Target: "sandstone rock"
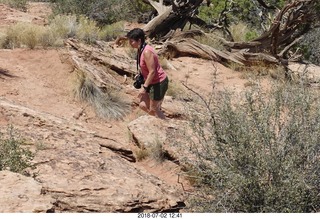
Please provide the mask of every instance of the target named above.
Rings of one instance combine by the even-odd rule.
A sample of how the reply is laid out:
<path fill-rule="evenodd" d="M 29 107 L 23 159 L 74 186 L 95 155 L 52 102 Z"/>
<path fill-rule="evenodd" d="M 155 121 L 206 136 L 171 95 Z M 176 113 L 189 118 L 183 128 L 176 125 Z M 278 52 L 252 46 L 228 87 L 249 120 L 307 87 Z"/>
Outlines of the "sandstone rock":
<path fill-rule="evenodd" d="M 26 171 L 37 180 L 30 178 L 41 190 L 44 197 L 54 197 L 54 206 L 44 207 L 45 201 L 41 202 L 34 201 L 32 206 L 21 209 L 17 207 L 11 208 L 5 211 L 19 212 L 24 211 L 45 211 L 49 209 L 53 212 L 145 212 L 178 211 L 185 206 L 183 193 L 155 176 L 137 167 L 129 148 L 121 142 L 113 140 L 113 136 L 104 136 L 82 127 L 80 123 L 74 123 L 70 120 L 63 119 L 29 109 L 25 107 L 20 107 L 5 101 L 0 101 L 0 105 L 5 117 L 10 116 L 10 121 L 14 121 L 14 126 L 19 128 L 21 136 L 28 136 L 30 142 L 36 142 L 41 140 L 42 147 L 37 149 L 31 148 L 36 153 L 32 163 L 34 167 Z M 12 199 L 10 206 L 21 206 L 19 199 Z M 41 126 L 35 125 L 39 118 L 45 123 Z M 21 188 L 21 194 L 28 194 L 28 188 Z M 6 192 L 0 192 L 0 197 L 12 190 L 6 190 Z M 28 116 L 24 113 L 28 111 Z"/>
<path fill-rule="evenodd" d="M 83 141 L 70 141 L 60 145 L 54 149 L 50 149 L 39 152 L 34 160 L 34 162 L 37 167 L 33 172 L 37 174 L 36 179 L 40 181 L 45 187 L 44 192 L 53 196 L 57 201 L 56 212 L 125 212 L 148 211 L 163 211 L 167 210 L 178 209 L 183 201 L 181 195 L 174 189 L 164 183 L 159 179 L 145 172 L 139 170 L 131 163 L 111 151 L 105 150 L 103 154 L 100 153 L 99 144 L 92 139 L 82 137 Z"/>
<path fill-rule="evenodd" d="M 140 148 L 141 147 L 151 150 L 158 145 L 161 145 L 163 150 L 168 153 L 172 160 L 184 163 L 189 163 L 195 159 L 195 154 L 192 154 L 189 147 L 189 144 L 193 137 L 192 132 L 188 127 L 188 123 L 183 120 L 175 120 L 171 119 L 163 120 L 157 118 L 153 116 L 142 116 L 128 124 L 128 128 L 132 135 L 134 140 Z M 185 136 L 187 132 L 189 136 Z"/>
<path fill-rule="evenodd" d="M 312 64 L 306 65 L 307 64 L 293 63 L 289 63 L 288 67 L 294 74 L 294 75 L 300 79 L 306 80 L 305 81 L 306 83 L 313 84 L 318 84 L 320 81 L 320 67 L 316 65 Z"/>
<path fill-rule="evenodd" d="M 0 171 L 0 185 L 1 183 L 0 192 L 1 196 L 0 201 L 0 213 L 17 212 L 31 213 L 34 212 L 45 212 L 49 211 L 54 208 L 53 203 L 54 201 L 50 195 L 45 195 L 41 194 L 42 189 L 42 185 L 31 177 L 27 177 L 20 174 L 7 171 Z"/>
<path fill-rule="evenodd" d="M 149 148 L 156 144 L 158 142 L 162 145 L 166 139 L 165 126 L 163 125 L 164 121 L 153 116 L 151 116 L 145 115 L 147 116 L 142 116 L 128 124 L 128 128 L 131 132 L 135 141 L 142 147 L 145 148 Z"/>

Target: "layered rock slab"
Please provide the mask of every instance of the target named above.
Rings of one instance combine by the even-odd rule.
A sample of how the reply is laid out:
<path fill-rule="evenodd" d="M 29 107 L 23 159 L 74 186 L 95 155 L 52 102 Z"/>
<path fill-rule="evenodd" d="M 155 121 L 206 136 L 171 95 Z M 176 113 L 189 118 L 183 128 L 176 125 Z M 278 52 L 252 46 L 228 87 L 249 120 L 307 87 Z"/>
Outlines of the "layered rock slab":
<path fill-rule="evenodd" d="M 123 154 L 119 154 L 108 148 L 123 148 L 119 151 L 129 150 L 129 148 L 105 133 L 105 136 L 98 135 L 75 121 L 61 118 L 29 108 L 20 106 L 7 100 L 2 100 L 0 107 L 4 119 L 2 125 L 11 124 L 19 131 L 21 136 L 26 136 L 26 140 L 35 154 L 32 164 L 34 166 L 27 171 L 30 175 L 29 179 L 37 183 L 41 191 L 41 195 L 52 201 L 53 207 L 44 208 L 40 207 L 46 202 L 37 203 L 36 199 L 29 198 L 31 205 L 24 208 L 22 212 L 39 212 L 47 210 L 54 212 L 144 212 L 178 211 L 184 206 L 182 193 L 153 175 L 136 167 L 136 163 L 123 158 Z M 19 208 L 4 207 L 3 212 L 20 212 Z M 15 199 L 16 203 L 11 206 L 23 205 L 21 200 Z M 36 210 L 40 208 L 45 210 Z"/>

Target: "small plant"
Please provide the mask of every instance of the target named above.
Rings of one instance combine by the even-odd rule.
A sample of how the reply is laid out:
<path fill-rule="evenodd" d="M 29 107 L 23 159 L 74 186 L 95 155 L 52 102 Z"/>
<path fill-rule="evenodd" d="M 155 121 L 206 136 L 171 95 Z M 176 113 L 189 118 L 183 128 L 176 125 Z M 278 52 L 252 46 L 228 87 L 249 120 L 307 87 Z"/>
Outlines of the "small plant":
<path fill-rule="evenodd" d="M 166 157 L 166 153 L 163 149 L 163 145 L 157 137 L 154 141 L 154 143 L 146 148 L 145 147 L 138 149 L 135 153 L 136 157 L 138 161 L 141 161 L 149 157 L 160 163 L 164 161 Z"/>
<path fill-rule="evenodd" d="M 56 38 L 60 38 L 64 39 L 72 37 L 75 37 L 78 27 L 77 18 L 75 15 L 58 15 L 51 19 L 50 22 L 49 27 L 52 32 L 56 35 Z"/>
<path fill-rule="evenodd" d="M 5 137 L 0 132 L 0 170 L 4 170 L 7 169 L 13 172 L 16 172 L 21 173 L 25 168 L 30 167 L 30 163 L 29 163 L 33 157 L 32 153 L 29 150 L 22 147 L 23 141 L 17 135 L 14 131 L 13 127 L 12 126 L 8 128 L 8 130 L 7 137 Z"/>
<path fill-rule="evenodd" d="M 145 160 L 149 155 L 150 154 L 148 150 L 144 149 L 138 149 L 135 153 L 137 160 L 140 161 Z"/>
<path fill-rule="evenodd" d="M 31 49 L 33 49 L 38 45 L 40 45 L 41 39 L 46 30 L 45 27 L 40 26 L 30 23 L 20 22 L 16 24 L 9 27 L 8 28 L 5 36 L 5 39 L 2 44 L 2 47 L 7 48 L 17 48 L 25 46 Z"/>
<path fill-rule="evenodd" d="M 98 27 L 96 22 L 87 18 L 83 16 L 80 16 L 76 33 L 76 37 L 79 39 L 84 40 L 86 43 L 91 44 L 95 42 L 95 41 L 99 39 L 99 36 L 100 28 Z"/>
<path fill-rule="evenodd" d="M 117 36 L 125 35 L 124 34 L 124 21 L 120 21 L 109 25 L 107 25 L 101 28 L 101 31 L 99 33 L 99 39 L 105 40 L 106 41 L 110 41 L 115 40 Z"/>
<path fill-rule="evenodd" d="M 36 151 L 45 150 L 47 147 L 47 145 L 42 142 L 38 142 L 34 145 L 36 146 Z"/>
<path fill-rule="evenodd" d="M 6 33 L 6 40 L 3 46 L 5 47 L 3 48 L 17 48 L 21 47 L 22 41 L 21 36 L 20 34 L 24 32 L 25 27 L 23 23 L 18 23 L 18 24 L 10 26 L 7 30 Z"/>
<path fill-rule="evenodd" d="M 165 153 L 163 149 L 163 145 L 157 137 L 154 142 L 154 143 L 150 149 L 150 153 L 152 158 L 158 162 L 163 162 L 165 158 Z"/>
<path fill-rule="evenodd" d="M 239 42 L 246 42 L 252 40 L 258 36 L 258 33 L 255 31 L 250 29 L 245 23 L 241 22 L 237 23 L 230 26 L 230 31 L 234 40 L 234 41 Z"/>
<path fill-rule="evenodd" d="M 29 23 L 28 23 L 26 24 L 25 25 L 25 29 L 23 33 L 19 33 L 21 34 L 21 40 L 22 44 L 26 45 L 28 48 L 33 49 L 38 45 L 40 41 L 41 35 L 44 31 L 43 32 L 44 27 L 43 27 Z"/>
<path fill-rule="evenodd" d="M 63 45 L 63 41 L 62 38 L 58 38 L 56 32 L 53 30 L 48 26 L 46 28 L 45 26 L 42 32 L 39 37 L 39 45 L 43 47 L 44 48 L 59 46 L 61 46 Z"/>
<path fill-rule="evenodd" d="M 111 87 L 107 90 L 103 90 L 97 86 L 88 78 L 84 72 L 76 71 L 77 77 L 75 81 L 75 86 L 74 93 L 75 97 L 82 101 L 89 103 L 95 110 L 98 115 L 103 118 L 110 119 L 121 119 L 128 113 L 129 109 L 129 104 L 123 98 L 119 91 L 111 88 Z"/>

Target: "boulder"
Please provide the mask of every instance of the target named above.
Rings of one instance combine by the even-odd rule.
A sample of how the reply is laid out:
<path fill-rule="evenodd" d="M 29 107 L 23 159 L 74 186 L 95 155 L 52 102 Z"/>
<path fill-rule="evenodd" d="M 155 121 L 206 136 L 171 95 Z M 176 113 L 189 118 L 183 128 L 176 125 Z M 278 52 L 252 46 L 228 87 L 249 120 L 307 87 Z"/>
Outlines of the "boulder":
<path fill-rule="evenodd" d="M 163 152 L 168 154 L 170 159 L 176 162 L 183 164 L 189 164 L 196 159 L 195 154 L 192 153 L 190 149 L 190 144 L 193 139 L 193 133 L 189 126 L 188 122 L 184 120 L 180 120 L 170 119 L 162 120 L 152 116 L 146 115 L 148 116 L 142 116 L 133 121 L 128 124 L 128 128 L 131 133 L 133 139 L 138 147 L 150 150 L 151 152 L 156 145 L 161 145 Z M 190 135 L 187 138 L 186 135 Z"/>
<path fill-rule="evenodd" d="M 319 66 L 312 64 L 304 64 L 298 63 L 292 62 L 294 63 L 289 63 L 288 67 L 293 73 L 294 77 L 301 79 L 306 83 L 316 85 L 314 84 L 319 84 L 320 80 L 320 66 Z"/>

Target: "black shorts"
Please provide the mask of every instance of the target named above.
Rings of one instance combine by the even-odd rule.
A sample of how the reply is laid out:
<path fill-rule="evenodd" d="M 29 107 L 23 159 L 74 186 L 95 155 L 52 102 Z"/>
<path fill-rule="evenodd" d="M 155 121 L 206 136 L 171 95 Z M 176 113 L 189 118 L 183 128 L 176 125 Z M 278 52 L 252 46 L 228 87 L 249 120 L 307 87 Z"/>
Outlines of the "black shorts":
<path fill-rule="evenodd" d="M 167 76 L 162 82 L 155 84 L 150 85 L 149 88 L 150 89 L 149 94 L 150 99 L 153 100 L 159 101 L 163 99 L 167 90 L 168 90 L 168 87 L 169 81 Z"/>

